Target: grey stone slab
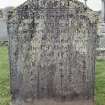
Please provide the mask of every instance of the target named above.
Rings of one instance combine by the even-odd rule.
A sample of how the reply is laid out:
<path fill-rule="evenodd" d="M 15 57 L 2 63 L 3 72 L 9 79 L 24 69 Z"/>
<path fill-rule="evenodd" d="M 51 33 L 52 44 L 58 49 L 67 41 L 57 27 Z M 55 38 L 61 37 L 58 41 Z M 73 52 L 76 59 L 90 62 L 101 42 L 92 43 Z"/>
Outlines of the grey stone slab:
<path fill-rule="evenodd" d="M 73 102 L 86 100 L 86 105 L 90 105 L 87 101 L 94 101 L 95 67 L 95 60 L 96 38 L 97 32 L 96 30 L 97 26 L 96 17 L 93 11 L 92 11 L 87 8 L 81 3 L 74 0 L 69 2 L 62 0 L 61 1 L 57 0 L 45 0 L 47 1 L 41 0 L 37 1 L 33 0 L 33 1 L 29 0 L 22 5 L 17 8 L 16 12 L 9 17 L 8 24 L 10 55 L 11 80 L 11 90 L 13 105 L 28 105 L 26 104 L 29 100 L 29 105 L 39 105 L 41 100 L 41 105 L 45 105 L 43 99 L 52 101 L 48 101 L 48 105 L 54 100 L 55 105 L 59 105 L 59 102 L 67 102 L 67 105 Z M 38 103 L 34 102 L 36 99 Z"/>

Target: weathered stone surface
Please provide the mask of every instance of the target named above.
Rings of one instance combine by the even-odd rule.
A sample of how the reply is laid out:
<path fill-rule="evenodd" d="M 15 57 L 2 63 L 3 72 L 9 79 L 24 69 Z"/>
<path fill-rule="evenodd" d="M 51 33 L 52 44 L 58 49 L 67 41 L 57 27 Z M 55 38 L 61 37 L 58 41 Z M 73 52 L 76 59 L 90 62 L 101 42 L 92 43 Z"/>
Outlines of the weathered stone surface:
<path fill-rule="evenodd" d="M 96 37 L 96 33 L 97 35 L 96 28 L 97 24 L 96 23 L 96 19 L 94 13 L 79 2 L 72 0 L 68 2 L 65 0 L 39 0 L 37 1 L 33 0 L 29 0 L 22 5 L 17 8 L 15 13 L 9 17 L 8 26 L 8 30 L 10 38 L 10 54 L 11 76 L 11 90 L 13 105 L 27 105 L 28 101 L 30 105 L 40 105 L 40 101 L 38 103 L 34 100 L 42 100 L 41 105 L 45 105 L 43 99 L 49 100 L 46 105 L 52 105 L 51 101 L 52 102 L 59 105 L 59 102 L 68 102 L 64 105 L 70 105 L 71 101 L 76 102 L 73 105 L 77 104 L 78 100 L 86 100 L 86 105 L 92 105 L 87 101 L 91 100 L 92 101 L 94 97 L 94 93 L 95 67 L 95 59 Z"/>

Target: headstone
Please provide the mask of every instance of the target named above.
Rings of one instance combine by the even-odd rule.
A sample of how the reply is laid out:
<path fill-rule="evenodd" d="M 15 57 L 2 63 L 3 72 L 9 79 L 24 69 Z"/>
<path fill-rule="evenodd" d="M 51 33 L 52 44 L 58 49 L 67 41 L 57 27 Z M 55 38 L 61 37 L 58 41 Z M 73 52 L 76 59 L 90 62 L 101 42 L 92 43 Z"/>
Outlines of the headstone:
<path fill-rule="evenodd" d="M 104 22 L 105 20 L 105 0 L 101 0 L 102 4 L 102 5 L 101 18 Z"/>
<path fill-rule="evenodd" d="M 10 58 L 11 80 L 11 84 L 12 104 L 15 105 L 92 105 L 94 100 L 95 72 L 95 60 L 96 36 L 97 34 L 96 29 L 97 25 L 96 20 L 96 16 L 94 12 L 87 8 L 81 3 L 74 0 L 69 1 L 63 0 L 29 0 L 22 5 L 17 8 L 14 14 L 9 17 L 8 25 L 10 49 Z"/>
<path fill-rule="evenodd" d="M 7 26 L 7 16 L 8 18 L 7 14 L 8 16 L 8 11 L 12 11 L 13 9 L 13 7 L 6 7 L 8 8 L 0 9 L 0 41 L 8 41 L 8 37 Z"/>
<path fill-rule="evenodd" d="M 105 59 L 105 0 L 101 0 L 102 2 L 102 9 L 99 13 L 98 11 L 99 18 L 98 27 L 98 43 L 97 54 L 97 58 L 100 59 Z"/>
<path fill-rule="evenodd" d="M 7 27 L 6 20 L 2 18 L 0 18 L 0 41 L 8 41 L 8 36 Z"/>

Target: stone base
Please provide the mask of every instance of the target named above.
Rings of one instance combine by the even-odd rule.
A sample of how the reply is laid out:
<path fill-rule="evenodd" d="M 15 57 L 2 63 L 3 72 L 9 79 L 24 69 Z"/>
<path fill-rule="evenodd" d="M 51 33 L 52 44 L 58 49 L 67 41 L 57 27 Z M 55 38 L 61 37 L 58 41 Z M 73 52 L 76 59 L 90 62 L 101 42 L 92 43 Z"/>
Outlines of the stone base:
<path fill-rule="evenodd" d="M 97 56 L 96 59 L 99 60 L 105 60 L 105 55 L 103 56 Z"/>
<path fill-rule="evenodd" d="M 98 60 L 103 59 L 101 60 L 105 60 L 105 49 L 103 48 L 99 48 L 101 49 L 97 49 L 97 53 L 96 54 L 97 56 L 96 57 Z"/>
<path fill-rule="evenodd" d="M 87 102 L 87 100 L 85 101 L 81 100 L 79 101 L 65 102 L 61 101 L 63 102 L 59 102 L 51 100 L 44 99 L 42 100 L 36 100 L 33 102 L 22 102 L 16 101 L 18 102 L 13 102 L 13 104 L 11 105 L 95 105 L 95 103 L 93 103 L 93 102 L 88 100 Z"/>

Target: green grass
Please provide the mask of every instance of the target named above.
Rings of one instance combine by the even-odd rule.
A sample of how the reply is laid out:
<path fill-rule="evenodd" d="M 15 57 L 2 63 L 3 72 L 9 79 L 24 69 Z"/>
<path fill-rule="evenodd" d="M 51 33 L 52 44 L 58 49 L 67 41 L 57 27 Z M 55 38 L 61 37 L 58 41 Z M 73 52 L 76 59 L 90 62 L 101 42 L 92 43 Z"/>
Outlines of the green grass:
<path fill-rule="evenodd" d="M 10 87 L 9 82 L 9 72 L 8 57 L 8 52 L 7 47 L 0 47 L 0 105 L 9 105 L 10 101 L 10 93 L 9 92 L 10 88 L 8 87 Z"/>
<path fill-rule="evenodd" d="M 9 105 L 10 101 L 10 95 L 9 90 L 10 90 L 9 86 L 10 88 L 9 82 L 10 84 L 9 79 L 9 73 L 8 58 L 8 52 L 7 47 L 0 47 L 0 105 Z M 105 60 L 97 60 L 96 67 L 97 71 L 96 69 L 96 105 L 105 105 Z"/>
<path fill-rule="evenodd" d="M 96 67 L 96 105 L 105 105 L 105 60 L 97 60 Z"/>

